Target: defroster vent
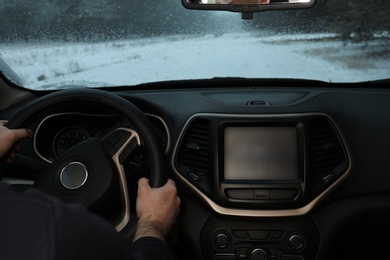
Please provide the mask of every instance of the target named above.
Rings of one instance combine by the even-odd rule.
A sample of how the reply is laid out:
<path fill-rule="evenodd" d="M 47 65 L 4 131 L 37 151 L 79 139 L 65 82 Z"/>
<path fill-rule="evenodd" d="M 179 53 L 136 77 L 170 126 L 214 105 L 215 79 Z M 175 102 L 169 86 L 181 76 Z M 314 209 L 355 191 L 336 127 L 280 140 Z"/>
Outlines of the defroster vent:
<path fill-rule="evenodd" d="M 178 163 L 190 170 L 202 175 L 207 175 L 210 171 L 210 122 L 205 119 L 195 119 L 188 128 L 186 132 L 179 151 Z"/>

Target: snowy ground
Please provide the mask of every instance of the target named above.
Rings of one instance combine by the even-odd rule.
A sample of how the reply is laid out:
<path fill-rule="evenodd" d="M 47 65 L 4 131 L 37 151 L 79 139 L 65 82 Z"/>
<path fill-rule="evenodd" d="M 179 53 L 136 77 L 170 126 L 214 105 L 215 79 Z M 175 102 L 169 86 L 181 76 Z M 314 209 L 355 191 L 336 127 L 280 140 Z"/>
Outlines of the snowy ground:
<path fill-rule="evenodd" d="M 336 82 L 351 82 L 390 78 L 390 49 L 386 45 L 386 41 L 378 41 L 365 48 L 358 45 L 350 45 L 344 46 L 342 42 L 337 41 L 330 35 L 263 36 L 259 34 L 247 33 L 237 34 L 186 36 L 174 36 L 132 40 L 117 41 L 102 43 L 57 44 L 41 46 L 20 44 L 16 46 L 0 44 L 0 54 L 3 58 L 24 80 L 25 85 L 30 88 L 47 88 L 56 82 L 65 82 L 76 83 L 86 81 L 98 82 L 107 85 L 132 85 L 149 82 L 182 79 L 199 79 L 217 77 L 280 78 L 302 78 Z"/>

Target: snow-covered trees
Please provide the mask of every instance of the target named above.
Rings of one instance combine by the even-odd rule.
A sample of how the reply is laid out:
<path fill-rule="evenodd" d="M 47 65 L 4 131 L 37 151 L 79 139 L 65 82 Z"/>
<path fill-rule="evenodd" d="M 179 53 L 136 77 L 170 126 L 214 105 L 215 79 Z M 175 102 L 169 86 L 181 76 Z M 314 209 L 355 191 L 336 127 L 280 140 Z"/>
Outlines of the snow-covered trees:
<path fill-rule="evenodd" d="M 332 5 L 329 8 L 331 14 L 338 14 L 333 23 L 331 29 L 340 34 L 341 37 L 345 40 L 349 40 L 353 42 L 367 42 L 380 35 L 385 35 L 390 36 L 390 0 L 351 0 L 347 1 L 334 1 Z"/>
<path fill-rule="evenodd" d="M 284 32 L 289 33 L 306 33 L 315 32 L 336 33 L 344 40 L 350 40 L 356 42 L 368 41 L 378 34 L 390 35 L 390 0 L 318 0 L 314 8 L 307 10 L 298 10 L 267 12 L 255 14 L 254 19 L 249 21 L 243 21 L 239 18 L 240 14 L 235 14 L 237 19 L 227 16 L 216 15 L 212 12 L 187 10 L 182 6 L 180 0 L 33 0 L 0 0 L 0 41 L 17 40 L 25 42 L 47 40 L 76 41 L 95 41 L 150 35 L 201 33 L 210 33 L 221 34 L 243 25 L 248 29 L 272 33 Z"/>
<path fill-rule="evenodd" d="M 338 34 L 340 38 L 346 41 L 361 42 L 366 42 L 372 39 L 379 34 L 389 37 L 390 31 L 390 0 L 317 0 L 316 4 L 312 9 L 306 10 L 296 10 L 277 12 L 268 12 L 260 14 L 256 14 L 254 21 L 249 21 L 249 25 L 260 30 L 269 30 L 273 32 L 287 32 L 306 33 L 310 32 L 333 33 Z"/>

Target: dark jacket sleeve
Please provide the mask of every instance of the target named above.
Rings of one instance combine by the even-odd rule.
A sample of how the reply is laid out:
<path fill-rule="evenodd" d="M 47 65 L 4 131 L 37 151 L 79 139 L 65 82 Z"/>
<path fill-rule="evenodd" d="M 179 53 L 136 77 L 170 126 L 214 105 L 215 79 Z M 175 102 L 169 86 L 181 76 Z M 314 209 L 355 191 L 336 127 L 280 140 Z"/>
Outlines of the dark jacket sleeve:
<path fill-rule="evenodd" d="M 53 197 L 46 195 L 39 191 L 32 189 L 22 193 L 16 193 L 6 184 L 0 182 L 0 259 L 32 259 L 53 260 L 104 259 L 175 259 L 174 254 L 165 242 L 156 238 L 150 237 L 141 238 L 135 242 L 130 242 L 117 233 L 114 227 L 104 219 L 91 213 L 82 206 L 77 204 L 66 204 Z"/>

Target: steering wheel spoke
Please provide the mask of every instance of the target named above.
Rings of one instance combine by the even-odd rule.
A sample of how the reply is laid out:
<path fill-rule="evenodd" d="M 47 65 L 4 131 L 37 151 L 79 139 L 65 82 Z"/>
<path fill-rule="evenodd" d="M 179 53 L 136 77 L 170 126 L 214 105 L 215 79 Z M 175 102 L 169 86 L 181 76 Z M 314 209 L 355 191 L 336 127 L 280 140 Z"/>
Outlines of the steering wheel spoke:
<path fill-rule="evenodd" d="M 140 146 L 141 142 L 138 134 L 134 129 L 124 127 L 120 127 L 111 132 L 103 138 L 102 138 L 101 142 L 118 167 L 123 166 L 132 154 L 136 148 Z"/>

